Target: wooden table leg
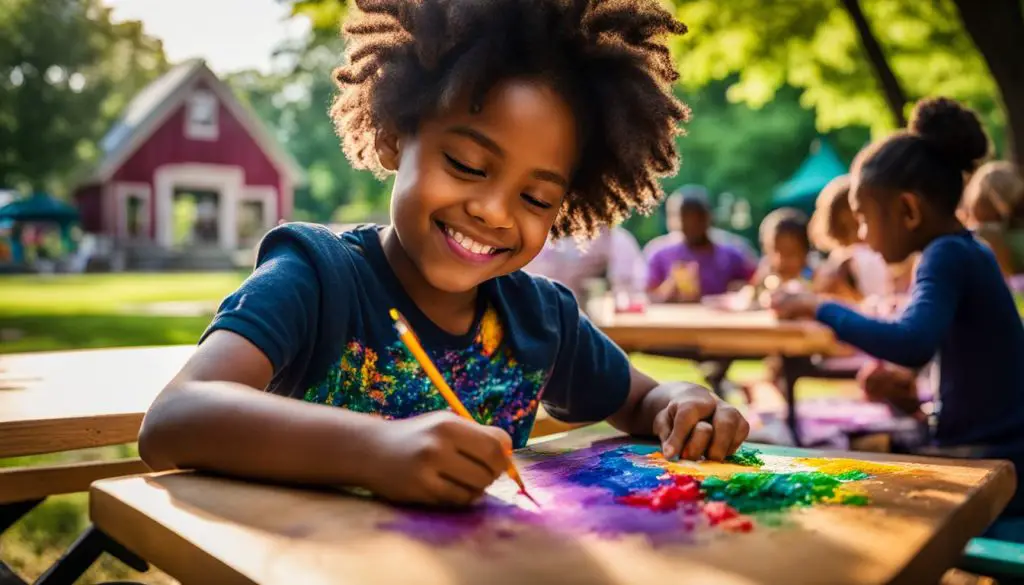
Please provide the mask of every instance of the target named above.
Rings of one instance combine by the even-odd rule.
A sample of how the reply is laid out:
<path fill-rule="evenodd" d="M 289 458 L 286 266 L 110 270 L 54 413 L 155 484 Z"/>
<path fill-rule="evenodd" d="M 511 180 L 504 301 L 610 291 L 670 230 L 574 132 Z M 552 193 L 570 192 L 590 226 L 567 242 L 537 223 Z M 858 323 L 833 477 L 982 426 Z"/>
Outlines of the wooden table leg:
<path fill-rule="evenodd" d="M 796 382 L 814 369 L 810 358 L 806 356 L 783 356 L 781 374 L 777 383 L 787 402 L 787 425 L 790 431 L 795 446 L 802 447 L 803 445 L 796 408 L 796 401 L 795 392 Z"/>

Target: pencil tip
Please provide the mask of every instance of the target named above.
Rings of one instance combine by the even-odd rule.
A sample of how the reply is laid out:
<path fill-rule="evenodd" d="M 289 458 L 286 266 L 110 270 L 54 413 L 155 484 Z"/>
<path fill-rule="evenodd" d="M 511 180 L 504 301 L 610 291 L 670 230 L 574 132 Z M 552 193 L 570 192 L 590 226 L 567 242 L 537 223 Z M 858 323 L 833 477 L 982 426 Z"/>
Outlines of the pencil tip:
<path fill-rule="evenodd" d="M 392 319 L 397 321 L 400 317 L 398 311 L 393 308 L 389 310 L 389 313 Z"/>
<path fill-rule="evenodd" d="M 542 508 L 539 502 L 522 487 L 519 492 L 521 494 L 534 504 L 538 508 Z"/>

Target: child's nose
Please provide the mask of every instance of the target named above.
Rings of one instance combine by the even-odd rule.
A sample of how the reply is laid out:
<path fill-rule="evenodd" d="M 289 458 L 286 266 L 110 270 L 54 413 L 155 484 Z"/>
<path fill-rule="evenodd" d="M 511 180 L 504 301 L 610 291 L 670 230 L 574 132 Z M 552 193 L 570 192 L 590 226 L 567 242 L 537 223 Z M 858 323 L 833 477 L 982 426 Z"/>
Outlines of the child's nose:
<path fill-rule="evenodd" d="M 509 198 L 501 194 L 485 193 L 471 198 L 467 201 L 466 208 L 468 214 L 491 228 L 500 229 L 512 227 L 512 216 L 510 212 Z"/>

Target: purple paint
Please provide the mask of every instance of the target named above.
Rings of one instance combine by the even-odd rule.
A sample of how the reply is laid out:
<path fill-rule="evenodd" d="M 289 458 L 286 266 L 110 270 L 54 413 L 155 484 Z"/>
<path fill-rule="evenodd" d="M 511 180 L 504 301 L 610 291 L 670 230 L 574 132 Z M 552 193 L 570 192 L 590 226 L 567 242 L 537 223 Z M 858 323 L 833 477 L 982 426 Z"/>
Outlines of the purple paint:
<path fill-rule="evenodd" d="M 626 506 L 616 502 L 616 498 L 627 493 L 655 488 L 663 482 L 664 471 L 653 465 L 644 465 L 643 457 L 655 451 L 655 447 L 607 445 L 539 459 L 524 471 L 532 490 L 544 504 L 542 509 L 522 507 L 490 495 L 472 509 L 449 511 L 421 509 L 400 509 L 395 519 L 379 525 L 382 529 L 398 531 L 417 539 L 436 545 L 446 545 L 466 540 L 482 543 L 488 540 L 515 538 L 528 530 L 574 537 L 590 535 L 606 538 L 643 537 L 655 544 L 692 542 L 694 530 L 705 522 L 694 503 L 670 512 L 662 512 Z"/>

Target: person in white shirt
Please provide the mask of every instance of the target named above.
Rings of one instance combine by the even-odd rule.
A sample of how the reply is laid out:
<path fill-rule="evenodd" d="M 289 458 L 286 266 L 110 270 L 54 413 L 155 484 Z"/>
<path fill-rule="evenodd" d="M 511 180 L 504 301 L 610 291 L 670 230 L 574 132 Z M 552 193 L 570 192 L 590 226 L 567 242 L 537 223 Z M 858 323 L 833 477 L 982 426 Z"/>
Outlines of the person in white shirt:
<path fill-rule="evenodd" d="M 609 289 L 614 292 L 638 293 L 644 291 L 647 278 L 646 260 L 635 237 L 624 228 L 617 226 L 603 231 L 593 240 L 581 243 L 569 238 L 548 241 L 538 256 L 522 269 L 527 272 L 547 277 L 563 284 L 573 292 L 581 303 L 585 301 L 585 284 L 589 279 L 602 278 L 607 280 Z"/>

